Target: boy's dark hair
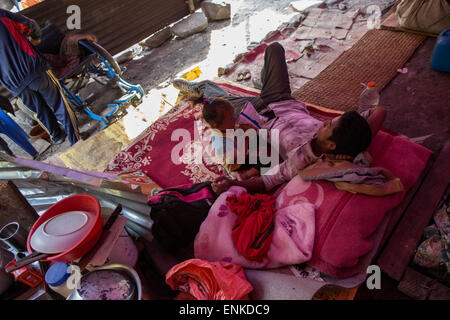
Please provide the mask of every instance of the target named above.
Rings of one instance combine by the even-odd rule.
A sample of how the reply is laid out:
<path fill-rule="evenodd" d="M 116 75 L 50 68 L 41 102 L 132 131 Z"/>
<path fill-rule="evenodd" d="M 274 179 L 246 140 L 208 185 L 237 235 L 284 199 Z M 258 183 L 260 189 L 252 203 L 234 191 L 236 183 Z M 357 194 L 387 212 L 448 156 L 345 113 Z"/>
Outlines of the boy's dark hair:
<path fill-rule="evenodd" d="M 224 118 L 226 110 L 229 109 L 233 110 L 232 104 L 227 100 L 223 98 L 217 98 L 207 99 L 202 96 L 194 96 L 189 99 L 191 101 L 195 104 L 203 104 L 202 115 L 206 122 L 213 127 L 221 124 Z"/>
<path fill-rule="evenodd" d="M 360 114 L 355 111 L 349 111 L 342 115 L 337 126 L 333 131 L 332 136 L 328 139 L 335 143 L 336 147 L 333 153 L 347 155 L 355 157 L 360 153 L 364 151 L 369 147 L 372 137 L 371 129 L 368 123 Z"/>

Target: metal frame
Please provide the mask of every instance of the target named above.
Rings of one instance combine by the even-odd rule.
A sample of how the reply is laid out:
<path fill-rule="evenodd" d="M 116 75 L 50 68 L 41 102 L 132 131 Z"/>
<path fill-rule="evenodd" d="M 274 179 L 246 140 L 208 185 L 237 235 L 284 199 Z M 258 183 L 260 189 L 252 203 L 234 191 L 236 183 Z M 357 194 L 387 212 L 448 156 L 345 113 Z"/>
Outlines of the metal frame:
<path fill-rule="evenodd" d="M 106 72 L 100 67 L 95 66 L 91 63 L 85 68 L 84 73 L 87 74 L 105 75 L 112 80 L 116 81 L 117 86 L 120 88 L 124 95 L 119 99 L 114 100 L 112 104 L 108 104 L 107 107 L 112 108 L 111 112 L 104 116 L 99 115 L 92 111 L 88 105 L 80 96 L 73 92 L 65 85 L 63 80 L 59 80 L 62 87 L 70 104 L 75 107 L 83 110 L 88 116 L 97 121 L 101 122 L 101 129 L 105 128 L 110 124 L 109 119 L 112 116 L 118 111 L 120 106 L 127 103 L 131 103 L 134 107 L 142 103 L 142 100 L 144 95 L 144 91 L 141 85 L 133 85 L 123 80 L 111 66 L 109 62 L 100 53 L 96 51 L 87 43 L 83 41 L 79 41 L 79 44 L 88 50 L 91 54 L 95 54 L 106 68 Z M 82 87 L 78 84 L 75 90 L 78 91 Z"/>

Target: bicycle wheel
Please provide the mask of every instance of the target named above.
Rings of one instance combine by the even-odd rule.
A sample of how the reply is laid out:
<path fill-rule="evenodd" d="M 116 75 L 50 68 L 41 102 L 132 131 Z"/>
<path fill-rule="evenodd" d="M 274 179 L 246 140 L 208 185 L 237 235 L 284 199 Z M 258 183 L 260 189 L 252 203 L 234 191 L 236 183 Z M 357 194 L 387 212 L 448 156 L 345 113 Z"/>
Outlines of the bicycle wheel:
<path fill-rule="evenodd" d="M 79 42 L 86 48 L 92 52 L 97 54 L 97 55 L 100 60 L 105 66 L 116 74 L 120 77 L 122 76 L 122 71 L 119 65 L 112 55 L 98 43 L 89 41 L 84 41 L 84 40 Z"/>

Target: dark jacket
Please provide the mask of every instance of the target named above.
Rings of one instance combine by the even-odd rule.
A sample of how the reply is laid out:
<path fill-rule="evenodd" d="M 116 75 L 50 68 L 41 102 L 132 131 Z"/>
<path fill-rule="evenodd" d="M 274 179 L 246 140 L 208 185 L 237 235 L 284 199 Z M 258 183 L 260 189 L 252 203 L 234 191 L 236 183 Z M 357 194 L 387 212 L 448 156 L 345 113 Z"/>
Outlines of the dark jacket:
<path fill-rule="evenodd" d="M 49 69 L 45 59 L 34 47 L 28 40 L 26 36 L 30 36 L 33 39 L 40 39 L 41 35 L 41 31 L 39 26 L 35 21 L 24 16 L 0 9 L 0 81 L 5 88 L 15 96 L 17 96 L 34 80 L 43 72 Z"/>

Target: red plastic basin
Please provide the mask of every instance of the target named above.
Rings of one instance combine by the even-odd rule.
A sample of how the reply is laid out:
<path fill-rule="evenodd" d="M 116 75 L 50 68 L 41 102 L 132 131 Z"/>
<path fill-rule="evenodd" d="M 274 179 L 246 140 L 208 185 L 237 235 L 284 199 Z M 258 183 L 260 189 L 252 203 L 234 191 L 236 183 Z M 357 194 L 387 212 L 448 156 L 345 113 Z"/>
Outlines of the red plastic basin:
<path fill-rule="evenodd" d="M 84 211 L 94 214 L 95 218 L 95 222 L 86 235 L 76 244 L 68 250 L 59 254 L 55 254 L 43 260 L 45 261 L 64 262 L 70 262 L 78 259 L 90 251 L 99 239 L 102 233 L 103 223 L 100 204 L 96 198 L 87 194 L 77 194 L 64 199 L 56 203 L 43 213 L 39 219 L 35 222 L 28 235 L 27 244 L 27 248 L 30 253 L 34 252 L 30 244 L 31 237 L 36 230 L 42 223 L 59 214 L 71 211 Z"/>

